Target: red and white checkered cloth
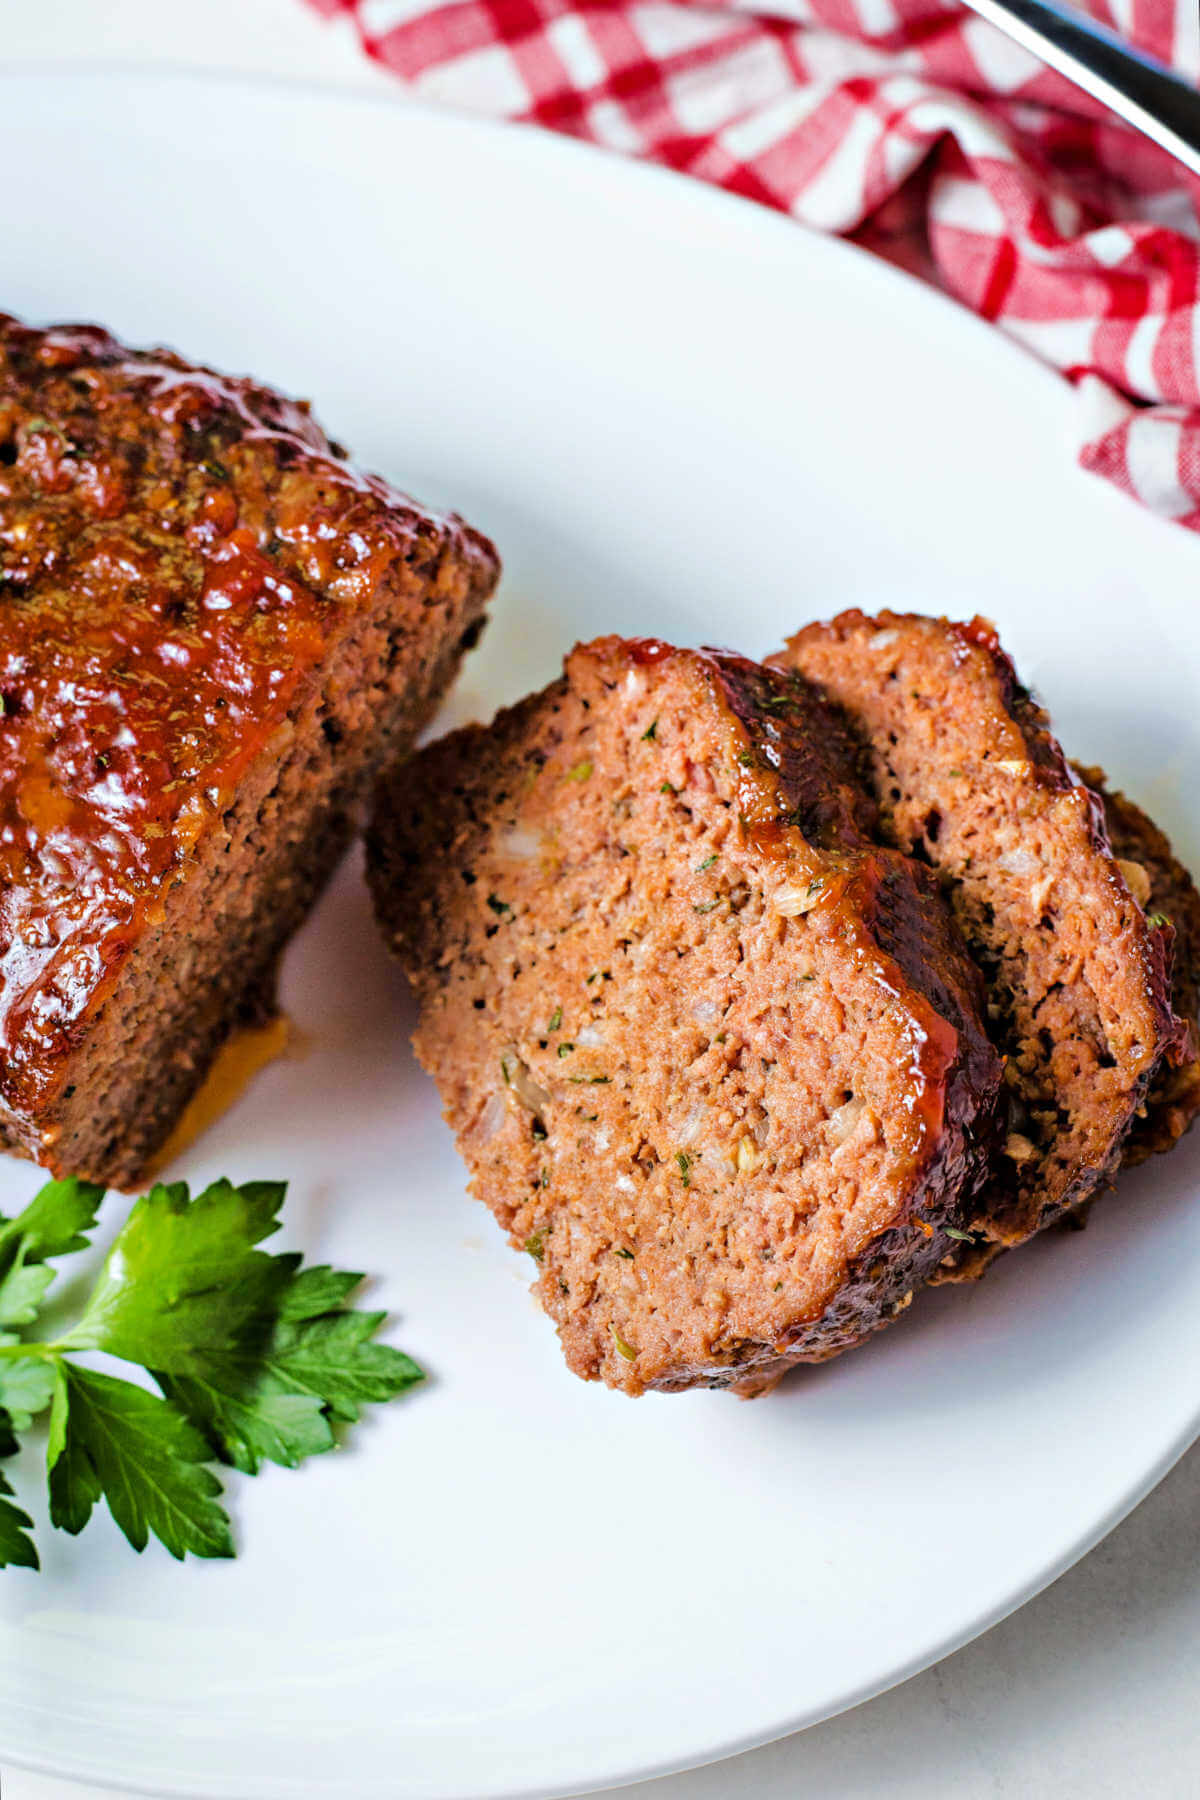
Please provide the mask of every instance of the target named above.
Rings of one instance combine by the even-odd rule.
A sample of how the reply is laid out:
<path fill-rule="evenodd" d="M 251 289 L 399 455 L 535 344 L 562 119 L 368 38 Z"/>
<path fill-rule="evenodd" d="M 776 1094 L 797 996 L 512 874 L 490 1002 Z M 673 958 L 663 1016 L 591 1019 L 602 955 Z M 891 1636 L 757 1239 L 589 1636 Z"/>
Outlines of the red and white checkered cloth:
<path fill-rule="evenodd" d="M 663 164 L 782 210 L 810 227 L 846 234 L 934 280 L 1062 372 L 1081 391 L 1081 463 L 1156 511 L 1200 531 L 1200 180 L 953 0 L 734 0 L 709 5 L 670 0 L 309 0 L 325 14 L 350 14 L 366 50 L 424 98 L 465 110 L 532 122 Z M 1091 14 L 1195 83 L 1200 73 L 1198 0 L 1083 0 Z"/>

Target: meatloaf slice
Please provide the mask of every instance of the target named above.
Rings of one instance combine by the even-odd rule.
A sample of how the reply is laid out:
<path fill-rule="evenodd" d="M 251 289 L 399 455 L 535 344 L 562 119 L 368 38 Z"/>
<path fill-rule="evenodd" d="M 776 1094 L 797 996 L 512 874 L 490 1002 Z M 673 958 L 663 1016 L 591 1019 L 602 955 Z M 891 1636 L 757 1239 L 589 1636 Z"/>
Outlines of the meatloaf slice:
<path fill-rule="evenodd" d="M 873 808 L 853 782 L 832 715 L 800 682 L 732 656 L 608 638 L 574 651 L 561 680 L 483 728 L 464 729 L 422 753 L 408 780 L 383 793 L 368 839 L 369 870 L 382 922 L 420 1000 L 417 1054 L 438 1083 L 477 1195 L 539 1266 L 535 1292 L 557 1325 L 570 1368 L 628 1392 L 708 1386 L 759 1392 L 792 1363 L 824 1359 L 854 1344 L 903 1310 L 967 1224 L 1001 1076 L 982 1024 L 979 980 L 924 869 L 868 841 Z"/>
<path fill-rule="evenodd" d="M 1109 789 L 1103 770 L 1079 767 L 1078 774 L 1103 803 L 1109 837 L 1132 893 L 1151 919 L 1168 921 L 1174 932 L 1172 964 L 1172 1007 L 1187 1029 L 1184 1055 L 1163 1058 L 1148 1091 L 1143 1115 L 1136 1117 L 1122 1157 L 1125 1164 L 1135 1164 L 1155 1153 L 1172 1149 L 1200 1111 L 1200 894 L 1161 830 L 1123 793 Z"/>
<path fill-rule="evenodd" d="M 873 619 L 854 611 L 800 632 L 772 664 L 801 672 L 844 710 L 864 749 L 886 839 L 930 862 L 942 877 L 964 936 L 987 975 L 995 1040 L 1004 1054 L 1009 1119 L 992 1189 L 976 1230 L 981 1243 L 956 1253 L 957 1273 L 976 1273 L 998 1249 L 1018 1243 L 1091 1197 L 1116 1169 L 1129 1131 L 1166 1059 L 1186 1057 L 1183 1029 L 1170 1004 L 1170 927 L 1145 913 L 1109 843 L 1100 802 L 1071 771 L 1043 713 L 1021 685 L 990 624 L 884 613 Z"/>
<path fill-rule="evenodd" d="M 165 351 L 131 352 L 94 327 L 30 330 L 0 315 L 0 1142 L 51 1167 L 117 1185 L 133 1185 L 232 1028 L 271 1005 L 276 960 L 340 855 L 377 766 L 406 749 L 455 670 L 497 577 L 495 551 L 456 519 L 431 514 L 350 465 L 301 406 L 247 381 L 225 379 Z"/>

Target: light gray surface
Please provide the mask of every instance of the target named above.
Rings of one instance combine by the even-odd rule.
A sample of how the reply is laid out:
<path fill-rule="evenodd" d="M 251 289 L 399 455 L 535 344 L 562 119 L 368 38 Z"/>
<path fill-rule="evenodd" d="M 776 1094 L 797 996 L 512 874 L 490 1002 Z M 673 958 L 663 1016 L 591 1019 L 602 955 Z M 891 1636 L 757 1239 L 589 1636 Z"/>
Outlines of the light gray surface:
<path fill-rule="evenodd" d="M 645 1800 L 772 1800 L 810 1795 L 845 1800 L 915 1795 L 977 1800 L 1020 1795 L 1021 1800 L 1122 1800 L 1134 1793 L 1170 1800 L 1200 1793 L 1200 1716 L 1196 1704 L 1196 1656 L 1200 1643 L 1200 1574 L 1194 1553 L 1200 1519 L 1200 1453 L 1197 1448 L 1105 1543 L 1043 1595 L 977 1642 L 887 1695 L 775 1746 L 706 1770 L 624 1790 Z M 296 0 L 43 0 L 2 0 L 0 60 L 11 63 L 50 58 L 101 59 L 279 73 L 379 91 L 385 79 L 363 62 L 344 27 L 325 27 Z M 102 1792 L 8 1769 L 2 1772 L 3 1800 L 100 1800 Z M 938 1523 L 946 1538 L 946 1579 L 952 1582 L 956 1559 L 987 1554 L 965 1519 Z"/>

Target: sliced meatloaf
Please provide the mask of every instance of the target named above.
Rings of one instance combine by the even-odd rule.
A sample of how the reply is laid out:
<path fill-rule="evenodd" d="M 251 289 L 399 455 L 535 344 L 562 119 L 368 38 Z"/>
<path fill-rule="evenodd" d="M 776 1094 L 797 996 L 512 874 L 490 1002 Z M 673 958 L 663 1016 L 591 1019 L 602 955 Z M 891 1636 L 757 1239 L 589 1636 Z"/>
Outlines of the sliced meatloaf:
<path fill-rule="evenodd" d="M 1124 1149 L 1123 1162 L 1132 1165 L 1155 1153 L 1172 1149 L 1200 1111 L 1200 894 L 1161 830 L 1124 794 L 1110 789 L 1102 769 L 1078 768 L 1080 777 L 1102 801 L 1110 840 L 1133 896 L 1152 920 L 1169 922 L 1174 934 L 1172 962 L 1172 1008 L 1185 1025 L 1186 1039 L 1182 1055 L 1164 1057 L 1150 1084 L 1143 1113 L 1138 1114 Z"/>
<path fill-rule="evenodd" d="M 493 548 L 456 519 L 430 513 L 353 467 L 300 406 L 248 381 L 225 379 L 165 351 L 131 352 L 94 327 L 32 330 L 0 315 L 0 1142 L 52 1168 L 120 1186 L 134 1183 L 232 1028 L 271 1007 L 276 959 L 336 862 L 376 768 L 409 745 L 476 631 L 498 571 Z"/>
<path fill-rule="evenodd" d="M 835 717 L 800 682 L 733 656 L 609 638 L 575 650 L 560 681 L 483 728 L 464 729 L 422 753 L 409 779 L 383 792 L 367 844 L 379 916 L 420 1000 L 417 1055 L 437 1081 L 477 1195 L 537 1264 L 536 1294 L 558 1328 L 570 1368 L 630 1393 L 701 1385 L 759 1392 L 792 1363 L 834 1356 L 901 1312 L 965 1227 L 983 1162 L 1001 1074 L 981 1021 L 981 987 L 926 871 L 868 840 L 874 809 L 854 783 Z"/>
<path fill-rule="evenodd" d="M 1187 1059 L 1186 1035 L 1170 1004 L 1171 927 L 1139 903 L 1142 875 L 1113 855 L 1099 799 L 1071 771 L 1042 711 L 1020 684 L 990 625 L 885 613 L 871 619 L 856 610 L 798 633 L 773 665 L 802 673 L 843 709 L 860 739 L 886 839 L 928 861 L 942 878 L 963 933 L 987 977 L 994 1039 L 1004 1055 L 1009 1114 L 1001 1157 L 973 1246 L 955 1253 L 958 1271 L 975 1274 L 998 1249 L 1018 1243 L 1091 1197 L 1116 1169 L 1131 1128 L 1164 1065 Z"/>

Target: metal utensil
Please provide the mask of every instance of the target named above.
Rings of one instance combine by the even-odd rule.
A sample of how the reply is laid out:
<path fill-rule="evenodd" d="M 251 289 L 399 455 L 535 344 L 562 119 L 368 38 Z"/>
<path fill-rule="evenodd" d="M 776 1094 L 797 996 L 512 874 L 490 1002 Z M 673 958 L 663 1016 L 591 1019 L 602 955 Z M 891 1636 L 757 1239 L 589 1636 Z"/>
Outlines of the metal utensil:
<path fill-rule="evenodd" d="M 1200 92 L 1156 62 L 1131 50 L 1119 37 L 1079 13 L 1046 0 L 966 0 L 969 7 L 1173 155 L 1192 172 L 1200 175 Z"/>

